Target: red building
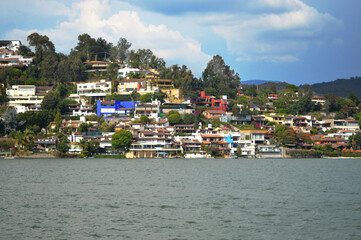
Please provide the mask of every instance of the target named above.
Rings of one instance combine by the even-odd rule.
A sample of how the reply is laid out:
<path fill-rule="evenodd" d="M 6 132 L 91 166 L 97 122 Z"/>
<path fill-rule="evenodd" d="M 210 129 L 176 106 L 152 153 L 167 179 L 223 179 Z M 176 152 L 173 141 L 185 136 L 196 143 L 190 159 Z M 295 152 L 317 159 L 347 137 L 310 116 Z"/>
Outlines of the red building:
<path fill-rule="evenodd" d="M 205 91 L 201 91 L 200 96 L 197 100 L 196 103 L 198 106 L 207 106 L 213 109 L 214 110 L 219 110 L 224 111 L 226 112 L 228 107 L 227 104 L 227 100 L 221 99 L 223 100 L 217 99 L 213 96 L 207 96 Z"/>

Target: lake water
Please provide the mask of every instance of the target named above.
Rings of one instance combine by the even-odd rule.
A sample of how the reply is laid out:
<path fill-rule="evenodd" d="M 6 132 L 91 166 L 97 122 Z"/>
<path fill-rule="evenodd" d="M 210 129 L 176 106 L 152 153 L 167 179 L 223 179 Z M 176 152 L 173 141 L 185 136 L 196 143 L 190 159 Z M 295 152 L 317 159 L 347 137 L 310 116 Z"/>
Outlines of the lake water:
<path fill-rule="evenodd" d="M 0 160 L 0 239 L 205 239 L 338 239 L 361 239 L 361 159 L 40 159 L 38 160 Z"/>

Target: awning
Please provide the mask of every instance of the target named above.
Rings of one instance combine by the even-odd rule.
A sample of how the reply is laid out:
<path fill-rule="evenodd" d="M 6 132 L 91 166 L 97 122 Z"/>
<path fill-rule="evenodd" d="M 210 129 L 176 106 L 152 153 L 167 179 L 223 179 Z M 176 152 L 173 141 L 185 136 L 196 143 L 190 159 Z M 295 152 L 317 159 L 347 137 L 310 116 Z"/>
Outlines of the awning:
<path fill-rule="evenodd" d="M 164 152 L 158 152 L 155 154 L 162 155 L 168 155 L 168 153 Z"/>

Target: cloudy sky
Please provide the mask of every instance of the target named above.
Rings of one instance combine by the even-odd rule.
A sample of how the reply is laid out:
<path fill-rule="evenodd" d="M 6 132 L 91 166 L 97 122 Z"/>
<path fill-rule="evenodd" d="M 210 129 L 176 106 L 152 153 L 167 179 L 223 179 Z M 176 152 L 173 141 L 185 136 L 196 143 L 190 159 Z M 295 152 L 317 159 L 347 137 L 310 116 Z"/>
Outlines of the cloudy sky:
<path fill-rule="evenodd" d="M 0 19 L 1 39 L 20 39 L 26 45 L 26 37 L 33 32 L 47 35 L 54 43 L 58 52 L 69 53 L 70 49 L 76 46 L 78 34 L 87 33 L 95 38 L 101 37 L 114 44 L 123 36 L 133 44 L 131 49 L 150 48 L 157 56 L 165 58 L 168 66 L 173 64 L 186 65 L 199 77 L 209 61 L 216 54 L 221 55 L 227 64 L 238 73 L 243 80 L 255 79 L 285 81 L 295 84 L 314 83 L 361 75 L 361 18 L 359 14 L 361 7 L 361 0 L 222 0 L 95 0 L 1 0 Z"/>

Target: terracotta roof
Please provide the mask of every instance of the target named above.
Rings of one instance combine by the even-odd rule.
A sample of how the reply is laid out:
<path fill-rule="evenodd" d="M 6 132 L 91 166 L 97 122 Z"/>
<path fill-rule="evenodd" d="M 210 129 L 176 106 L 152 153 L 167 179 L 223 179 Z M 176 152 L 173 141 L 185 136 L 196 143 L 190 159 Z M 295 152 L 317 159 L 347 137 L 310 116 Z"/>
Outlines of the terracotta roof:
<path fill-rule="evenodd" d="M 216 138 L 224 138 L 220 135 L 212 134 L 206 134 L 201 136 L 203 139 L 203 137 Z"/>
<path fill-rule="evenodd" d="M 265 134 L 269 132 L 266 130 L 242 130 L 239 132 L 244 133 L 254 133 Z"/>

